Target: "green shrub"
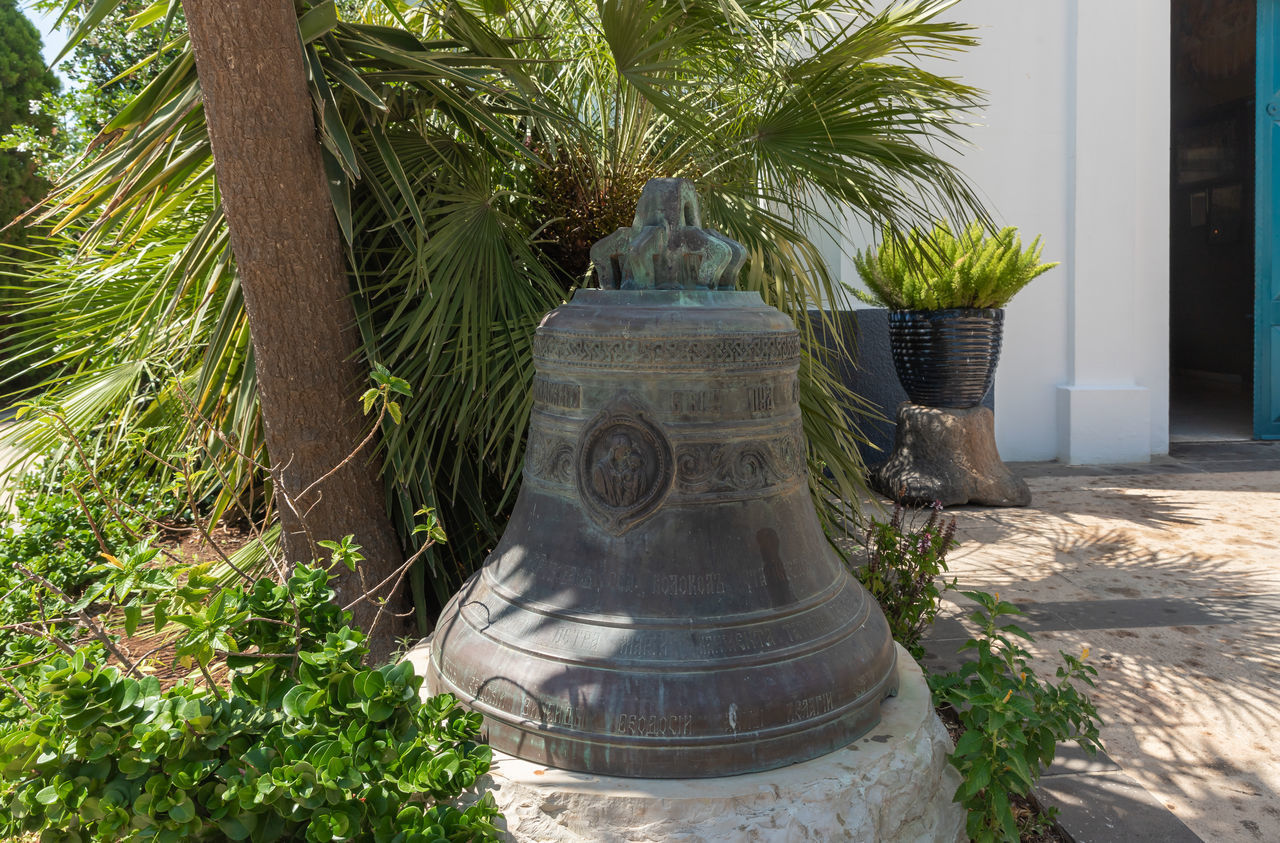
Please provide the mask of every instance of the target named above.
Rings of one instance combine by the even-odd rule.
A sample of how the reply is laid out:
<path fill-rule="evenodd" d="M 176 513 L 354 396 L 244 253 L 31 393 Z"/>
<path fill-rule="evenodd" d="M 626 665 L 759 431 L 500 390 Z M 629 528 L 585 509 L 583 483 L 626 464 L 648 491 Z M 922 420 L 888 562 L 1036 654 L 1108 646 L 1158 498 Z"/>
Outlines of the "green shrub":
<path fill-rule="evenodd" d="M 906 518 L 902 505 L 895 505 L 890 522 L 871 519 L 864 535 L 865 559 L 861 565 L 853 568 L 854 574 L 878 602 L 888 621 L 893 639 L 903 645 L 917 661 L 925 655 L 921 640 L 939 612 L 941 595 L 947 584 L 939 581 L 947 571 L 946 554 L 955 543 L 955 518 L 943 522 L 940 505 L 933 508 L 922 527 Z"/>
<path fill-rule="evenodd" d="M 1022 614 L 1015 606 L 985 592 L 967 591 L 962 594 L 981 605 L 971 616 L 982 631 L 960 649 L 977 651 L 978 660 L 965 663 L 958 671 L 928 677 L 935 704 L 952 706 L 965 729 L 950 759 L 964 779 L 954 798 L 968 810 L 967 833 L 973 841 L 1017 841 L 1020 835 L 1009 802 L 1010 794 L 1026 795 L 1055 755 L 1057 743 L 1073 740 L 1091 755 L 1098 749 L 1099 721 L 1096 707 L 1073 683 L 1094 686 L 1095 668 L 1084 663 L 1088 648 L 1079 658 L 1060 652 L 1065 664 L 1056 669 L 1057 683 L 1042 681 L 1027 664 L 1031 654 L 1014 639 L 1034 640 L 1017 625 L 1000 621 L 1006 616 Z"/>
<path fill-rule="evenodd" d="M 19 699 L 38 660 L 50 656 L 57 648 L 55 641 L 74 642 L 75 624 L 56 621 L 68 615 L 71 604 L 101 580 L 107 569 L 100 560 L 104 544 L 109 551 L 131 544 L 135 532 L 150 532 L 145 520 L 167 514 L 174 508 L 162 498 L 155 487 L 142 484 L 123 500 L 108 501 L 88 479 L 72 471 L 58 471 L 56 466 L 47 471 L 44 480 L 57 485 L 50 489 L 36 474 L 24 475 L 17 488 L 14 502 L 17 515 L 0 512 L 0 672 L 8 687 L 0 695 L 0 725 L 29 716 Z M 18 567 L 46 580 L 47 586 L 34 583 Z M 127 520 L 115 520 L 109 513 L 113 508 Z"/>
<path fill-rule="evenodd" d="M 110 664 L 104 644 L 94 642 L 36 666 L 25 686 L 29 717 L 0 727 L 0 830 L 11 834 L 41 830 L 75 840 L 269 840 L 460 841 L 496 839 L 494 802 L 487 796 L 464 810 L 449 804 L 489 769 L 490 749 L 477 743 L 480 716 L 462 711 L 449 696 L 420 701 L 421 680 L 407 663 L 364 668 L 364 634 L 345 625 L 349 616 L 334 603 L 327 570 L 300 565 L 283 585 L 264 578 L 243 587 L 215 588 L 201 578 L 178 579 L 144 544 L 121 557 L 103 584 L 103 594 L 133 596 L 123 605 L 126 627 L 136 627 L 142 606 L 169 607 L 155 612 L 155 628 L 174 623 L 184 631 L 174 644 L 176 655 L 209 676 L 206 666 L 222 656 L 231 673 L 230 689 L 181 683 L 165 691 L 154 677 L 136 678 L 131 665 Z M 340 546 L 347 562 L 359 558 L 349 540 Z"/>
<path fill-rule="evenodd" d="M 879 250 L 870 248 L 855 255 L 854 262 L 871 295 L 858 293 L 865 301 L 893 309 L 930 310 L 958 308 L 1001 308 L 1030 281 L 1058 264 L 1040 264 L 1041 247 L 1038 235 L 1024 252 L 1015 227 L 1008 227 L 989 235 L 981 223 L 973 222 L 956 237 L 947 224 L 939 222 L 928 234 L 915 227 L 899 237 L 889 226 L 884 229 Z"/>
<path fill-rule="evenodd" d="M 14 576 L 13 563 L 19 562 L 46 576 L 63 590 L 77 591 L 94 577 L 89 571 L 99 563 L 103 543 L 109 548 L 133 543 L 135 533 L 151 533 L 155 530 L 144 522 L 149 518 L 157 519 L 172 512 L 176 507 L 162 498 L 157 487 L 140 483 L 122 500 L 107 500 L 87 478 L 77 472 L 63 472 L 50 479 L 56 488 L 49 488 L 35 475 L 26 475 L 19 481 L 14 500 L 17 517 L 0 512 L 0 595 L 10 589 L 3 584 Z M 6 613 L 9 603 L 0 599 L 0 613 Z M 86 517 L 86 509 L 97 528 L 97 533 Z M 112 510 L 120 514 L 124 521 L 115 520 Z M 20 610 L 24 613 L 31 607 L 24 605 Z"/>

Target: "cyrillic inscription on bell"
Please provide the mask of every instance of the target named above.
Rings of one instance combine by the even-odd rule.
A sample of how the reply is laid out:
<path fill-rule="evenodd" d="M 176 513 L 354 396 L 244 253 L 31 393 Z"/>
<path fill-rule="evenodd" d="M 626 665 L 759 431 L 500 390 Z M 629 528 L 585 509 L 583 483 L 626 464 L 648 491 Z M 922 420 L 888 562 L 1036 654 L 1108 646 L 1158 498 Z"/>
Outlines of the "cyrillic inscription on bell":
<path fill-rule="evenodd" d="M 895 650 L 883 615 L 826 542 L 808 493 L 797 381 L 801 345 L 793 323 L 756 294 L 730 289 L 746 252 L 727 237 L 701 229 L 693 187 L 683 180 L 660 179 L 646 185 L 634 222 L 599 243 L 591 252 L 605 290 L 579 290 L 571 302 L 546 315 L 536 334 L 534 400 L 522 488 L 506 533 L 483 567 L 446 606 L 436 629 L 426 684 L 432 693 L 450 692 L 483 715 L 494 748 L 549 766 L 608 775 L 667 778 L 728 775 L 769 769 L 823 755 L 854 740 L 878 721 L 881 701 L 896 688 Z"/>

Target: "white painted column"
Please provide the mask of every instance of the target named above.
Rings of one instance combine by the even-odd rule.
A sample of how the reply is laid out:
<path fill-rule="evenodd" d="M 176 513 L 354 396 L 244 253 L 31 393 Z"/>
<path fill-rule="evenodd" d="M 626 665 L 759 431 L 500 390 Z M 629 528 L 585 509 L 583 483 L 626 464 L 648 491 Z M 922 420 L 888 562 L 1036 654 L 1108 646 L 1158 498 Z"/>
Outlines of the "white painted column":
<path fill-rule="evenodd" d="M 1168 148 L 1169 125 L 1168 74 L 1169 7 L 1161 0 L 1130 0 L 1120 4 L 1096 0 L 1078 0 L 1071 5 L 1074 41 L 1074 148 L 1069 159 L 1068 259 L 1064 262 L 1068 291 L 1068 379 L 1058 389 L 1058 458 L 1067 463 L 1146 462 L 1153 452 L 1167 450 Z"/>
<path fill-rule="evenodd" d="M 1071 463 L 1140 462 L 1168 450 L 1168 301 L 1170 10 L 1166 0 L 966 0 L 948 11 L 948 17 L 974 25 L 980 44 L 929 68 L 986 90 L 988 104 L 967 135 L 973 145 L 956 150 L 951 159 L 970 178 L 998 222 L 1018 226 L 1025 242 L 1043 234 L 1044 260 L 1062 264 L 1027 287 L 1009 303 L 995 392 L 996 436 L 1001 455 L 1008 461 L 1059 459 Z M 841 279 L 857 284 L 857 274 L 847 259 L 841 261 Z M 867 242 L 868 233 L 849 229 L 854 245 Z"/>

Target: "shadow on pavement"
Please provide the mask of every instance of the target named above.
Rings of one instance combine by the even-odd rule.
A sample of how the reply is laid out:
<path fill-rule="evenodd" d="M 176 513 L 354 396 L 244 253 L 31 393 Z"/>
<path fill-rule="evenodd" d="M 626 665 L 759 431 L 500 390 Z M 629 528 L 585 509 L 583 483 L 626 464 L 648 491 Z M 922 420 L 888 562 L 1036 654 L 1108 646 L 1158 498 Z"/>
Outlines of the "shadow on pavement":
<path fill-rule="evenodd" d="M 1167 808 L 1206 840 L 1273 840 L 1280 825 L 1280 770 L 1271 751 L 1280 741 L 1280 526 L 1280 473 L 1252 475 L 1254 488 L 1239 489 L 1231 476 L 1196 474 L 1040 478 L 1035 481 L 1033 506 L 1019 510 L 956 508 L 963 544 L 952 553 L 951 570 L 962 587 L 996 592 L 1027 610 L 1021 624 L 1037 638 L 1035 667 L 1042 676 L 1052 676 L 1058 649 L 1078 653 L 1087 645 L 1100 676 L 1093 697 L 1105 721 L 1102 740 L 1115 764 L 1053 773 L 1044 783 L 1065 811 L 1072 800 L 1091 823 L 1089 840 L 1177 839 L 1178 820 L 1163 830 L 1155 818 Z M 925 666 L 932 671 L 956 662 L 956 649 L 966 638 L 966 600 L 959 596 L 935 627 Z M 1109 823 L 1118 824 L 1115 837 L 1100 836 Z"/>

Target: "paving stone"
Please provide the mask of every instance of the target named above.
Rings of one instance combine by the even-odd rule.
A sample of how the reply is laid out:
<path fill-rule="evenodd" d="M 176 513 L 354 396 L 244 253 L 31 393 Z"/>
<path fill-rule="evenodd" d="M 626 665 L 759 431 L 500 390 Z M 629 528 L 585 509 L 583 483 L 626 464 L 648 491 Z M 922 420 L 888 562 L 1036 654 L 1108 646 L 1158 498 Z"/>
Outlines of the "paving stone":
<path fill-rule="evenodd" d="M 1258 593 L 1235 596 L 1226 596 L 1203 598 L 1197 601 L 1206 611 L 1230 619 L 1232 623 L 1256 626 L 1265 628 L 1275 623 L 1276 618 L 1280 618 L 1280 594 L 1272 593 Z"/>
<path fill-rule="evenodd" d="M 1174 598 L 1135 598 L 1068 601 L 1021 602 L 1019 607 L 1025 614 L 1011 619 L 1032 634 L 1042 631 L 1142 628 L 1169 626 L 1197 626 L 1232 623 L 1247 615 L 1263 617 L 1280 607 L 1280 595 L 1248 595 L 1248 596 L 1193 600 Z M 925 642 L 926 648 L 936 658 L 945 658 L 969 637 L 969 633 L 957 618 L 942 618 L 935 623 Z"/>
<path fill-rule="evenodd" d="M 1037 631 L 1076 630 L 1173 626 L 1189 626 L 1231 623 L 1230 617 L 1210 613 L 1197 601 L 1172 598 L 1132 598 L 1100 600 L 1024 603 L 1021 607 L 1026 615 L 1013 621 L 1033 634 Z"/>
<path fill-rule="evenodd" d="M 1075 843 L 1143 843 L 1148 840 L 1163 843 L 1194 843 L 1201 840 L 1180 819 L 1158 802 L 1127 774 L 1118 771 L 1048 776 L 1041 778 L 1036 790 L 1038 799 L 1044 807 L 1057 806 L 1059 825 Z"/>
<path fill-rule="evenodd" d="M 1193 466 L 1201 472 L 1210 473 L 1265 472 L 1270 472 L 1280 470 L 1280 459 L 1265 459 L 1238 460 L 1223 459 L 1219 460 L 1204 460 L 1195 462 Z"/>
<path fill-rule="evenodd" d="M 1280 505 L 1280 443 L 1178 443 L 1172 455 L 1141 466 L 1065 466 L 1055 463 L 1012 464 L 1011 468 L 1029 480 L 1037 499 L 1027 512 L 957 511 L 965 550 L 956 556 L 953 571 L 966 587 L 1006 591 L 1031 617 L 1019 620 L 1048 651 L 1063 643 L 1093 646 L 1101 675 L 1094 699 L 1106 721 L 1101 732 L 1110 757 L 1087 758 L 1073 745 L 1066 746 L 1041 781 L 1045 805 L 1060 807 L 1062 825 L 1071 839 L 1083 841 L 1191 841 L 1202 838 L 1217 843 L 1280 841 L 1280 798 L 1272 780 L 1280 731 L 1276 714 L 1280 605 Z M 961 623 L 969 607 L 949 594 L 945 620 L 926 643 L 925 665 L 931 670 L 948 670 L 963 663 Z"/>
<path fill-rule="evenodd" d="M 1022 478 L 1136 476 L 1170 474 L 1280 471 L 1280 441 L 1243 441 L 1239 442 L 1207 442 L 1171 443 L 1169 455 L 1154 455 L 1149 463 L 1118 465 L 1067 465 L 1055 461 L 1017 462 L 1007 464 L 1012 473 Z"/>
<path fill-rule="evenodd" d="M 1104 752 L 1100 750 L 1091 756 L 1076 743 L 1058 744 L 1055 758 L 1051 765 L 1043 771 L 1042 777 L 1101 773 L 1121 771 L 1121 767 Z"/>
<path fill-rule="evenodd" d="M 1149 598 L 1023 603 L 1020 607 L 1026 614 L 1012 620 L 1033 635 L 1047 631 L 1140 628 L 1226 624 L 1250 617 L 1264 618 L 1275 613 L 1280 606 L 1280 595 L 1257 595 L 1246 597 L 1196 601 L 1172 598 Z M 960 651 L 970 634 L 957 617 L 945 617 L 937 620 L 924 641 L 925 655 L 921 664 L 931 673 L 950 671 L 975 658 L 973 651 Z"/>
<path fill-rule="evenodd" d="M 937 619 L 931 629 L 927 637 L 931 641 L 946 641 L 953 640 L 964 641 L 970 637 L 970 633 L 958 619 L 949 617 Z"/>
<path fill-rule="evenodd" d="M 1169 456 L 1174 459 L 1187 461 L 1208 460 L 1241 460 L 1280 459 L 1280 443 L 1267 441 L 1242 441 L 1240 442 L 1207 442 L 1171 443 Z"/>
<path fill-rule="evenodd" d="M 1179 461 L 1161 457 L 1149 463 L 1126 465 L 1100 466 L 1096 465 L 1068 465 L 1055 462 L 1008 463 L 1010 470 L 1016 475 L 1025 479 L 1048 477 L 1081 477 L 1157 475 L 1171 474 L 1200 473 L 1204 470 L 1192 463 Z"/>
<path fill-rule="evenodd" d="M 922 667 L 930 674 L 944 673 L 956 670 L 966 662 L 977 660 L 973 650 L 959 652 L 958 647 L 962 642 L 947 642 L 952 646 L 938 645 L 927 645 L 925 658 L 921 660 Z M 933 649 L 936 646 L 940 649 Z"/>

